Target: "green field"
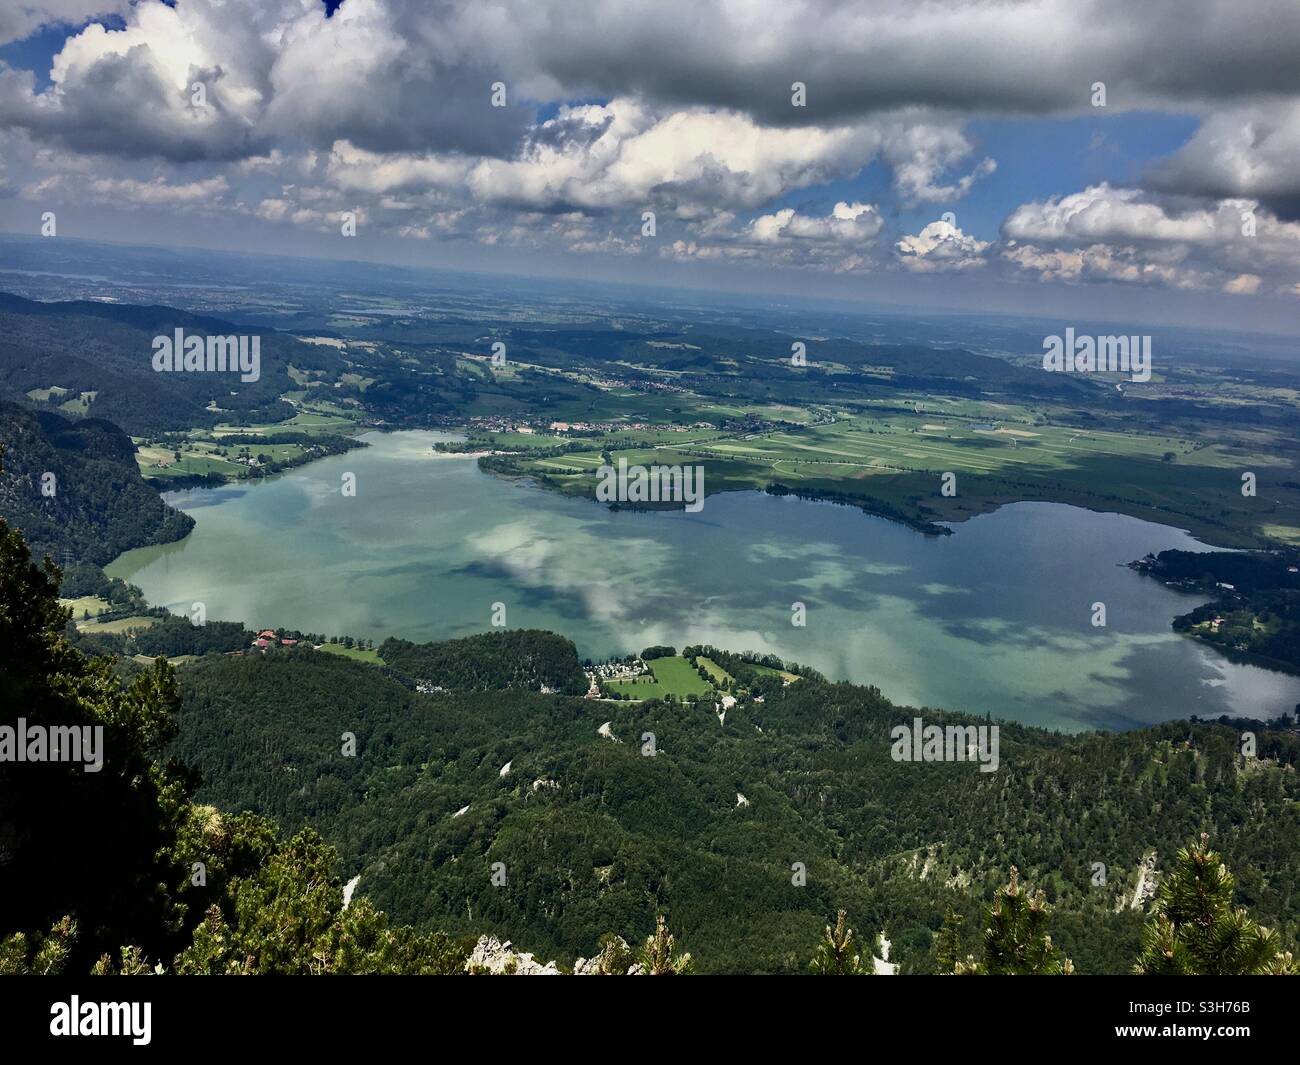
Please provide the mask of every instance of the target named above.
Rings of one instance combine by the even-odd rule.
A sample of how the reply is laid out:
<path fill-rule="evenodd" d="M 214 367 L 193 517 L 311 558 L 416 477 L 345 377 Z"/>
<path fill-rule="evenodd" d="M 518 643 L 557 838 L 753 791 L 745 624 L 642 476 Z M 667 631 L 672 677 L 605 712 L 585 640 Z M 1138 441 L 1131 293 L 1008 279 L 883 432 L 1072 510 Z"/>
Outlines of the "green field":
<path fill-rule="evenodd" d="M 26 396 L 38 402 L 58 402 L 59 409 L 66 413 L 83 416 L 87 414 L 98 393 L 97 391 L 83 391 L 73 396 L 71 390 L 56 385 L 49 388 L 28 390 Z"/>
<path fill-rule="evenodd" d="M 788 684 L 801 679 L 798 675 L 784 670 L 778 670 L 771 667 L 755 663 L 749 663 L 750 667 L 756 672 L 763 675 L 772 676 L 779 676 Z"/>
<path fill-rule="evenodd" d="M 591 440 L 591 448 L 551 457 L 520 456 L 510 461 L 521 471 L 566 494 L 593 497 L 602 450 L 642 466 L 696 464 L 704 466 L 706 492 L 761 489 L 776 484 L 805 493 L 849 497 L 871 512 L 919 523 L 959 521 L 1012 501 L 1028 499 L 1066 503 L 1100 511 L 1114 511 L 1183 528 L 1220 546 L 1257 546 L 1265 538 L 1300 542 L 1300 452 L 1271 433 L 1242 427 L 1229 439 L 1205 440 L 1168 431 L 1147 431 L 1135 424 L 1121 431 L 1054 424 L 1050 412 L 1033 406 L 928 397 L 911 400 L 913 410 L 876 409 L 867 401 L 836 412 L 834 418 L 799 430 L 781 429 L 740 435 L 701 431 L 685 433 L 611 433 Z M 1254 498 L 1241 495 L 1241 473 L 1254 471 L 1260 487 Z M 956 495 L 942 494 L 943 476 L 952 473 Z"/>
<path fill-rule="evenodd" d="M 60 598 L 59 605 L 71 609 L 74 621 L 80 622 L 87 611 L 92 618 L 110 609 L 111 605 L 108 601 L 96 596 L 84 596 L 70 599 Z"/>
<path fill-rule="evenodd" d="M 354 647 L 350 648 L 338 643 L 325 643 L 317 649 L 332 654 L 371 664 L 382 665 L 383 661 L 376 651 Z"/>
<path fill-rule="evenodd" d="M 288 420 L 271 424 L 252 426 L 218 425 L 212 432 L 217 439 L 230 435 L 262 435 L 286 432 L 313 433 L 338 433 L 355 428 L 356 422 L 348 417 L 316 411 L 309 410 L 300 412 Z"/>
<path fill-rule="evenodd" d="M 206 441 L 195 441 L 180 448 L 180 461 L 175 459 L 176 449 L 157 446 L 141 446 L 137 448 L 136 459 L 144 478 L 166 479 L 197 474 L 217 473 L 234 479 L 246 474 L 246 467 L 225 458 L 216 453 L 216 445 Z"/>
<path fill-rule="evenodd" d="M 645 662 L 652 675 L 628 680 L 602 682 L 602 689 L 609 693 L 625 695 L 635 700 L 662 699 L 670 695 L 683 699 L 692 694 L 701 697 L 711 694 L 713 690 L 712 686 L 701 678 L 687 661 L 679 655 L 649 660 Z"/>
<path fill-rule="evenodd" d="M 195 655 L 187 654 L 167 658 L 168 663 L 174 667 L 188 664 L 199 660 L 199 656 Z M 147 666 L 152 664 L 156 658 L 141 654 L 131 655 L 131 659 L 139 664 Z"/>
<path fill-rule="evenodd" d="M 219 425 L 213 429 L 199 428 L 191 429 L 180 443 L 135 438 L 137 463 L 144 478 L 163 482 L 182 477 L 215 474 L 228 481 L 263 475 L 267 466 L 293 466 L 310 457 L 307 453 L 311 446 L 298 443 L 234 443 L 228 438 L 235 435 L 261 437 L 290 432 L 311 436 L 334 435 L 349 435 L 356 430 L 356 422 L 351 418 L 313 409 L 303 410 L 285 422 L 252 426 Z M 240 458 L 251 458 L 259 464 L 251 467 Z"/>
<path fill-rule="evenodd" d="M 715 686 L 719 686 L 729 682 L 734 681 L 734 678 L 709 658 L 702 656 L 698 656 L 697 661 L 709 674 Z"/>
<path fill-rule="evenodd" d="M 158 623 L 159 619 L 155 617 L 143 616 L 133 616 L 124 618 L 100 622 L 94 620 L 86 622 L 78 622 L 77 627 L 79 631 L 90 634 L 101 633 L 122 634 L 134 629 L 144 629 Z"/>

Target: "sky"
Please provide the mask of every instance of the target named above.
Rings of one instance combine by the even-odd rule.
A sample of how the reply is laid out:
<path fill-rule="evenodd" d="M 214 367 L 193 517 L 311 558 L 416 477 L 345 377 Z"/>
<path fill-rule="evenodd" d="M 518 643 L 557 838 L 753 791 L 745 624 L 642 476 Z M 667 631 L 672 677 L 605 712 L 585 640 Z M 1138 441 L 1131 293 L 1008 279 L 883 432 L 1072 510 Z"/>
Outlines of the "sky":
<path fill-rule="evenodd" d="M 0 230 L 37 235 L 53 214 L 55 235 L 498 272 L 909 304 L 938 309 L 1058 314 L 1288 332 L 1300 328 L 1300 5 L 1292 0 L 877 0 L 341 0 L 6 0 L 0 11 Z"/>

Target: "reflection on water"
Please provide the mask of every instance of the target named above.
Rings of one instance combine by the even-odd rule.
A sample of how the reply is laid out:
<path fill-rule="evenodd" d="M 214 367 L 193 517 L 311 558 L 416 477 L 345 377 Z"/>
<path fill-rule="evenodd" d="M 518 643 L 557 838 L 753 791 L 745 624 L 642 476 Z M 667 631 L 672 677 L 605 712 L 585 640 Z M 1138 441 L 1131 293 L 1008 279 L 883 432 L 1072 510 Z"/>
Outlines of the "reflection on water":
<path fill-rule="evenodd" d="M 177 493 L 169 498 L 197 517 L 196 530 L 181 543 L 129 552 L 109 569 L 142 587 L 150 600 L 183 612 L 204 601 L 209 617 L 371 638 L 439 639 L 487 630 L 494 602 L 506 603 L 509 626 L 550 628 L 574 639 L 584 657 L 623 654 L 654 643 L 709 643 L 733 649 L 772 652 L 837 677 L 876 685 L 898 703 L 961 709 L 1067 729 L 1128 726 L 1194 714 L 1278 714 L 1300 703 L 1300 678 L 1234 663 L 1170 631 L 1169 622 L 1198 601 L 1124 568 L 1125 562 L 1169 547 L 1202 548 L 1182 531 L 1121 516 L 1041 503 L 1018 503 L 958 525 L 954 535 L 935 539 L 847 507 L 742 492 L 709 497 L 701 514 L 618 512 L 480 473 L 473 459 L 435 455 L 430 448 L 438 433 L 368 435 L 372 448 L 333 457 L 254 485 Z M 339 489 L 344 472 L 356 473 L 357 495 L 344 498 Z M 1106 603 L 1107 627 L 1091 626 L 1094 602 Z M 790 625 L 794 602 L 806 604 L 806 627 Z"/>

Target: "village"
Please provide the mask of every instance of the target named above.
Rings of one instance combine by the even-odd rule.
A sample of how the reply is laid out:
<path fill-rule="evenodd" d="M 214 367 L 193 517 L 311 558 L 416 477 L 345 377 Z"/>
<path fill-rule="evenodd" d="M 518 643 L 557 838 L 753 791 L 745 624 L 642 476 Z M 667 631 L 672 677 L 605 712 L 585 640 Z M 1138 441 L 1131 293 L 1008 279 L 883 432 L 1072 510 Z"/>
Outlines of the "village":
<path fill-rule="evenodd" d="M 547 432 L 569 434 L 602 434 L 634 431 L 643 432 L 684 433 L 697 429 L 715 430 L 717 426 L 709 422 L 701 421 L 690 424 L 663 424 L 640 421 L 609 421 L 601 422 L 548 420 L 544 418 L 524 418 L 506 415 L 473 416 L 460 423 L 472 429 L 489 432 L 531 435 Z"/>

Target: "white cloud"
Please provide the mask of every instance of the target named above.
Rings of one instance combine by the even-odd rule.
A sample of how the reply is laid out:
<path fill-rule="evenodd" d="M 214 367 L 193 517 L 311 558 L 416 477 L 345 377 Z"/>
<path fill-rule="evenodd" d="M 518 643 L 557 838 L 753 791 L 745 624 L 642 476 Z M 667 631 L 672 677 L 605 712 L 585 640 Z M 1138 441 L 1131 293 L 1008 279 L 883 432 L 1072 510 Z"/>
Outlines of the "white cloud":
<path fill-rule="evenodd" d="M 100 177 L 90 178 L 83 174 L 59 174 L 28 185 L 23 190 L 24 198 L 40 201 L 85 201 L 124 206 L 215 207 L 229 188 L 226 178 L 222 176 L 180 183 L 171 182 L 160 176 L 148 179 Z"/>
<path fill-rule="evenodd" d="M 1291 220 L 1300 219 L 1300 101 L 1293 99 L 1241 106 L 1209 115 L 1186 145 L 1151 170 L 1146 181 L 1157 189 L 1216 198 L 1241 197 L 1265 201 L 1278 213 Z"/>
<path fill-rule="evenodd" d="M 558 116 L 529 134 L 516 157 L 508 160 L 483 160 L 469 173 L 469 186 L 479 201 L 543 208 L 567 204 L 600 211 L 660 201 L 689 207 L 722 205 L 751 209 L 789 191 L 852 175 L 869 161 L 879 142 L 879 133 L 863 126 L 830 129 L 762 127 L 742 113 L 693 109 L 660 114 L 638 100 L 620 97 L 603 106 L 562 107 Z"/>
<path fill-rule="evenodd" d="M 1260 276 L 1252 274 L 1241 274 L 1223 284 L 1223 291 L 1230 294 L 1237 294 L 1254 295 L 1259 289 L 1263 280 Z"/>
<path fill-rule="evenodd" d="M 845 4 L 829 0 L 666 0 L 647 6 L 604 0 L 347 0 L 329 19 L 320 0 L 193 0 L 125 5 L 115 0 L 12 0 L 0 14 L 0 39 L 119 8 L 123 29 L 91 24 L 66 40 L 41 91 L 31 73 L 0 66 L 0 128 L 25 144 L 6 160 L 5 180 L 28 195 L 198 211 L 227 210 L 284 226 L 333 227 L 341 210 L 358 210 L 376 230 L 414 239 L 462 239 L 565 249 L 582 254 L 637 255 L 641 210 L 657 211 L 664 257 L 774 263 L 833 270 L 965 271 L 985 264 L 1048 279 L 1204 287 L 1245 294 L 1287 290 L 1300 266 L 1300 185 L 1300 6 L 1188 0 L 1179 8 L 1120 0 Z M 843 200 L 825 214 L 824 186 L 852 180 L 873 162 L 889 167 L 894 204 L 953 204 L 998 171 L 966 127 L 972 117 L 1098 115 L 1088 104 L 1092 84 L 1107 83 L 1107 113 L 1165 108 L 1202 117 L 1191 141 L 1126 189 L 1102 183 L 1019 206 L 1005 220 L 998 245 L 941 222 L 890 238 L 893 254 L 877 261 L 873 248 L 886 226 L 880 205 Z M 791 107 L 788 86 L 795 77 L 808 85 L 807 108 Z M 506 83 L 509 107 L 490 106 L 495 81 Z M 1258 222 L 1255 237 L 1242 232 L 1247 212 Z M 202 83 L 205 106 L 194 105 L 194 83 Z"/>
<path fill-rule="evenodd" d="M 750 225 L 750 234 L 759 244 L 775 244 L 794 241 L 840 244 L 852 246 L 871 241 L 882 228 L 883 222 L 875 207 L 857 202 L 852 203 L 838 202 L 827 217 L 812 217 L 800 214 L 791 208 L 755 218 Z"/>
<path fill-rule="evenodd" d="M 1011 239 L 1061 241 L 1132 240 L 1205 242 L 1216 240 L 1231 230 L 1240 230 L 1243 212 L 1254 206 L 1248 203 L 1226 203 L 1213 208 L 1199 206 L 1176 216 L 1150 200 L 1138 189 L 1114 188 L 1103 182 L 1079 192 L 1019 206 L 1004 222 L 1003 231 Z"/>
<path fill-rule="evenodd" d="M 1021 270 L 1034 274 L 1042 281 L 1093 282 L 1103 281 L 1133 284 L 1156 284 L 1182 289 L 1206 288 L 1212 281 L 1212 276 L 1205 271 L 1147 257 L 1134 247 L 1097 244 L 1075 249 L 1046 249 L 1028 244 L 1022 245 L 1014 244 L 1002 250 L 1004 259 Z"/>
<path fill-rule="evenodd" d="M 985 261 L 983 255 L 989 244 L 964 233 L 954 225 L 944 220 L 938 220 L 923 227 L 919 234 L 905 236 L 895 244 L 898 259 L 907 269 L 917 272 L 936 272 L 968 269 L 984 265 Z"/>
<path fill-rule="evenodd" d="M 121 13 L 127 10 L 129 0 L 7 0 L 0 10 L 0 45 L 24 39 L 43 26 L 52 25 L 80 25 L 92 18 Z"/>
<path fill-rule="evenodd" d="M 1226 293 L 1253 294 L 1263 287 L 1263 273 L 1285 274 L 1300 271 L 1300 223 L 1283 221 L 1256 202 L 1248 199 L 1192 200 L 1182 197 L 1163 199 L 1144 190 L 1114 188 L 1103 182 L 1078 192 L 1016 207 L 1001 227 L 1008 240 L 1002 258 L 1045 280 L 1109 280 L 1132 283 L 1162 283 L 1181 288 L 1221 287 Z"/>
<path fill-rule="evenodd" d="M 909 204 L 952 202 L 965 196 L 975 181 L 994 172 L 997 164 L 990 158 L 984 158 L 969 172 L 952 183 L 942 184 L 942 175 L 968 157 L 973 149 L 967 138 L 957 128 L 923 124 L 913 125 L 895 126 L 886 137 L 884 155 L 894 169 L 895 185 L 904 201 Z"/>

